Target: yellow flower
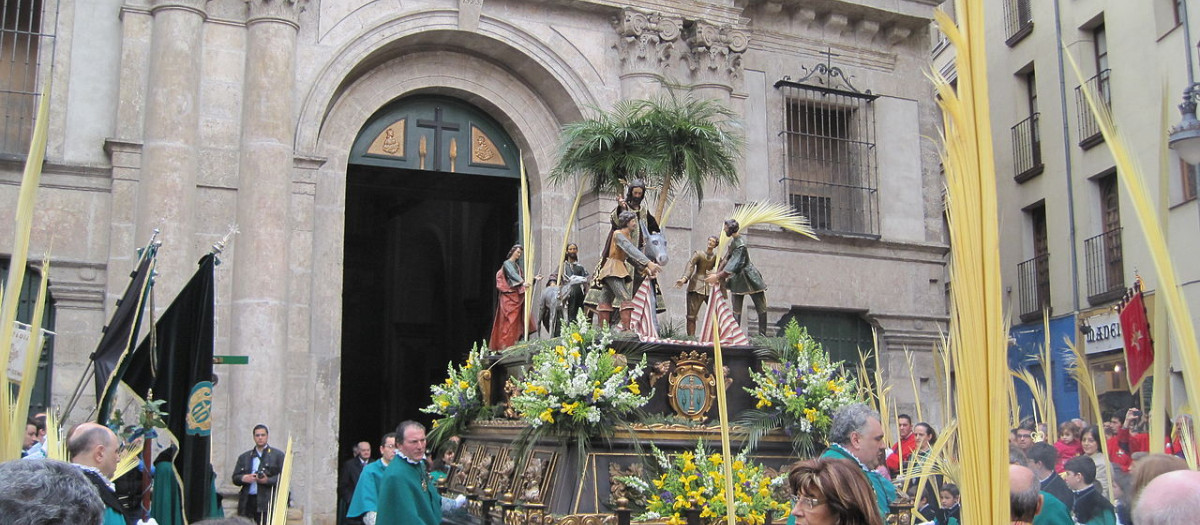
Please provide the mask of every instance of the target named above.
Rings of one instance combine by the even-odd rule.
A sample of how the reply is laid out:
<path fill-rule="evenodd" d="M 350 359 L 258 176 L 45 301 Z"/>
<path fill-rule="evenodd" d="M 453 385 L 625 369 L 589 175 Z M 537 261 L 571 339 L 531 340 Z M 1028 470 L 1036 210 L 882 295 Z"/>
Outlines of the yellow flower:
<path fill-rule="evenodd" d="M 640 388 L 637 383 L 630 383 L 627 387 L 632 393 L 640 395 Z"/>
<path fill-rule="evenodd" d="M 616 352 L 614 348 L 609 348 L 608 351 L 609 355 L 615 355 Z"/>
<path fill-rule="evenodd" d="M 599 388 L 595 388 L 593 392 L 593 396 L 595 399 L 599 399 L 603 394 L 603 390 Z"/>
<path fill-rule="evenodd" d="M 466 389 L 470 386 L 468 382 L 460 380 L 457 386 L 461 389 Z"/>
<path fill-rule="evenodd" d="M 580 333 L 576 332 L 571 334 L 571 338 L 574 342 L 578 343 L 582 343 L 583 339 Z"/>
<path fill-rule="evenodd" d="M 765 398 L 760 398 L 756 405 L 756 408 L 760 408 L 759 409 L 772 406 L 772 402 Z"/>
<path fill-rule="evenodd" d="M 663 478 L 653 480 L 653 483 L 656 489 L 662 489 L 665 483 L 664 480 L 665 476 L 664 474 Z"/>
<path fill-rule="evenodd" d="M 445 385 L 448 386 L 452 386 L 453 384 L 453 379 L 448 377 L 445 382 Z"/>
<path fill-rule="evenodd" d="M 667 525 L 686 525 L 686 521 L 677 514 L 674 514 L 668 518 Z M 680 501 L 677 500 L 675 503 L 675 508 L 679 508 L 681 505 Z"/>
<path fill-rule="evenodd" d="M 624 371 L 624 367 L 622 366 L 618 366 L 614 368 L 613 372 L 614 374 L 618 374 Z"/>
<path fill-rule="evenodd" d="M 566 350 L 564 346 L 558 345 L 560 346 L 556 346 L 554 350 L 557 355 L 561 356 L 565 356 L 566 354 Z"/>
<path fill-rule="evenodd" d="M 843 390 L 837 383 L 830 379 L 827 384 L 829 390 L 835 393 L 839 393 Z"/>
<path fill-rule="evenodd" d="M 723 455 L 716 453 L 709 456 L 709 461 L 715 466 L 720 466 L 723 462 Z"/>
<path fill-rule="evenodd" d="M 434 420 L 432 425 L 434 429 L 438 428 L 440 424 L 440 419 L 438 420 Z"/>
<path fill-rule="evenodd" d="M 581 355 L 578 351 L 574 350 L 572 350 L 569 355 L 573 358 L 578 359 L 582 356 Z"/>
<path fill-rule="evenodd" d="M 562 412 L 566 414 L 573 415 L 576 409 L 580 406 L 580 402 L 577 401 L 572 403 L 562 403 Z"/>
<path fill-rule="evenodd" d="M 810 422 L 815 422 L 818 415 L 818 411 L 812 408 L 805 408 L 804 412 L 806 419 Z"/>
<path fill-rule="evenodd" d="M 553 408 L 547 408 L 539 415 L 539 419 L 548 423 L 553 424 L 555 421 L 553 415 Z"/>
<path fill-rule="evenodd" d="M 739 473 L 740 477 L 744 477 L 744 470 L 745 466 L 742 460 L 735 460 L 732 466 L 732 470 Z"/>
<path fill-rule="evenodd" d="M 446 400 L 443 399 L 438 402 L 439 406 L 444 409 L 448 407 L 450 403 Z"/>

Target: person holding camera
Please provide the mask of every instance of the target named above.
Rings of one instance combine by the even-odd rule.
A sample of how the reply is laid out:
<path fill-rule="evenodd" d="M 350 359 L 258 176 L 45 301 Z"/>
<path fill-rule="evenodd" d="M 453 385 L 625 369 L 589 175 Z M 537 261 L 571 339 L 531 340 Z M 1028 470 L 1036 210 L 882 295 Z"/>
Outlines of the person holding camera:
<path fill-rule="evenodd" d="M 283 452 L 268 445 L 269 429 L 260 423 L 253 428 L 254 448 L 242 454 L 238 457 L 232 479 L 234 484 L 241 487 L 238 504 L 238 515 L 248 517 L 260 525 L 264 522 L 267 513 L 270 507 L 273 493 L 286 456 Z"/>
<path fill-rule="evenodd" d="M 1128 472 L 1132 463 L 1132 455 L 1137 452 L 1149 452 L 1148 434 L 1142 432 L 1143 424 L 1142 412 L 1134 406 L 1125 412 L 1122 425 L 1118 430 L 1117 435 L 1109 441 L 1109 448 L 1110 460 L 1124 471 Z"/>

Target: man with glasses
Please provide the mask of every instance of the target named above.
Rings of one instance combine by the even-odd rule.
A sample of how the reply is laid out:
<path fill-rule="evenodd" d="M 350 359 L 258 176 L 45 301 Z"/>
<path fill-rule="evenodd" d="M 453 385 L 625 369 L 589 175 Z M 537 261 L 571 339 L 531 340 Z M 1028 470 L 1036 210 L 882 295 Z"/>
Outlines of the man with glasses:
<path fill-rule="evenodd" d="M 1015 440 L 1013 444 L 1017 446 L 1023 452 L 1027 454 L 1032 446 L 1033 442 L 1034 425 L 1033 425 L 1032 421 L 1023 421 L 1015 431 Z"/>
<path fill-rule="evenodd" d="M 393 459 L 397 451 L 396 433 L 386 433 L 382 438 L 380 448 L 381 458 L 374 462 L 370 463 L 364 467 L 352 497 L 346 514 L 349 523 L 361 522 L 367 525 L 374 525 L 376 521 L 376 514 L 378 510 L 378 495 L 379 483 L 386 469 Z"/>
<path fill-rule="evenodd" d="M 400 423 L 395 434 L 400 438 L 396 459 L 384 472 L 379 482 L 377 519 L 379 524 L 396 525 L 440 525 L 442 518 L 442 499 L 430 475 L 425 455 L 426 443 L 426 430 L 420 423 L 410 420 Z"/>

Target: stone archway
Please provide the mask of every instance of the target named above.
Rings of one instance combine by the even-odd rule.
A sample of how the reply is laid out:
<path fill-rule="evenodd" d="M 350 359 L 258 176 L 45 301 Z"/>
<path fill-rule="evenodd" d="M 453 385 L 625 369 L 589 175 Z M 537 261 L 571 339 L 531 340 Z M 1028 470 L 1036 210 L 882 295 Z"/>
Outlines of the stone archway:
<path fill-rule="evenodd" d="M 534 239 L 539 245 L 561 239 L 574 189 L 550 187 L 544 183 L 545 173 L 552 164 L 557 147 L 558 130 L 563 123 L 578 118 L 585 102 L 562 105 L 562 70 L 549 71 L 530 58 L 525 60 L 522 75 L 534 70 L 552 82 L 533 83 L 491 59 L 467 52 L 417 46 L 413 49 L 392 46 L 389 58 L 374 56 L 368 63 L 354 67 L 353 77 L 328 90 L 331 99 L 305 102 L 297 135 L 297 170 L 302 179 L 311 181 L 311 251 L 308 255 L 311 287 L 307 295 L 309 347 L 314 361 L 324 364 L 308 399 L 314 412 L 307 417 L 309 450 L 306 470 L 311 476 L 308 498 L 318 513 L 336 508 L 335 479 L 315 474 L 335 470 L 338 445 L 342 344 L 343 284 L 347 174 L 355 139 L 373 113 L 404 96 L 433 95 L 451 97 L 472 105 L 491 116 L 522 152 L 531 190 L 531 208 Z M 545 268 L 553 258 L 544 249 L 537 258 Z M 305 137 L 312 125 L 320 129 L 317 137 Z M 548 101 L 545 91 L 555 91 L 556 104 Z M 497 42 L 495 46 L 513 47 Z"/>

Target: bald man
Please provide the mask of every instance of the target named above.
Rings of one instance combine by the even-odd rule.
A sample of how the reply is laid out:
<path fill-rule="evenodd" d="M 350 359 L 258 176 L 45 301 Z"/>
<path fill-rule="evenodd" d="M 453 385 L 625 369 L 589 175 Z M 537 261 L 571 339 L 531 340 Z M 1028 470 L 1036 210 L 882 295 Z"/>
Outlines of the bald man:
<path fill-rule="evenodd" d="M 82 470 L 84 475 L 96 489 L 105 507 L 103 525 L 133 525 L 136 518 L 127 515 L 116 494 L 111 480 L 120 458 L 120 441 L 113 431 L 104 426 L 94 423 L 84 423 L 77 426 L 71 433 L 68 440 L 68 449 L 72 463 Z"/>
<path fill-rule="evenodd" d="M 1009 469 L 1010 485 L 1010 516 L 1013 524 L 1032 524 L 1036 516 L 1041 510 L 1044 500 L 1039 488 L 1039 484 L 1032 470 L 1027 467 L 1016 465 L 1010 465 Z"/>
<path fill-rule="evenodd" d="M 1144 488 L 1135 504 L 1133 518 L 1138 525 L 1179 525 L 1196 523 L 1197 515 L 1200 515 L 1200 472 L 1185 470 L 1167 472 L 1155 478 Z"/>

